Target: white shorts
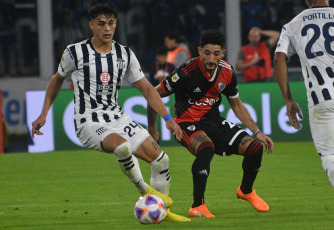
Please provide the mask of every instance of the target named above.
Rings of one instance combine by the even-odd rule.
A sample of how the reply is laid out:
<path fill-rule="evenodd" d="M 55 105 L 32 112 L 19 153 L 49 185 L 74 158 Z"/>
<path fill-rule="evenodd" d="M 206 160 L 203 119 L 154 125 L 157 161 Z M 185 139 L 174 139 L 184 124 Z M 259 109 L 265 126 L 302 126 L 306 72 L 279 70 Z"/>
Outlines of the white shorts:
<path fill-rule="evenodd" d="M 102 151 L 106 151 L 102 147 L 102 143 L 105 138 L 109 135 L 114 133 L 119 135 L 125 139 L 130 143 L 131 147 L 132 153 L 134 153 L 146 138 L 151 136 L 150 135 L 147 130 L 134 121 L 127 115 L 125 113 L 118 119 L 111 122 L 96 122 L 88 121 L 80 125 L 75 133 L 80 141 L 85 147 Z"/>
<path fill-rule="evenodd" d="M 313 140 L 318 153 L 322 156 L 329 155 L 334 155 L 334 100 L 329 100 L 331 101 L 326 101 L 309 108 L 309 114 L 310 126 Z"/>

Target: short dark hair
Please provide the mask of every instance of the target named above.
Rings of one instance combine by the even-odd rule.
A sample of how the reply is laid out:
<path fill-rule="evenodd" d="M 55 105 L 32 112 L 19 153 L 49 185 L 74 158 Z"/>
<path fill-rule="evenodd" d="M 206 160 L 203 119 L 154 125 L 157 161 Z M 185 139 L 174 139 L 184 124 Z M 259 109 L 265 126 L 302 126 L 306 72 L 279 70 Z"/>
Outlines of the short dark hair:
<path fill-rule="evenodd" d="M 217 30 L 211 29 L 203 32 L 200 38 L 199 45 L 201 47 L 202 47 L 207 44 L 210 44 L 219 45 L 223 48 L 221 49 L 225 48 L 225 38 L 223 34 Z"/>
<path fill-rule="evenodd" d="M 89 9 L 89 16 L 91 20 L 92 20 L 99 16 L 100 15 L 104 15 L 109 17 L 113 17 L 116 18 L 118 13 L 118 10 L 110 3 L 98 3 L 94 5 Z"/>

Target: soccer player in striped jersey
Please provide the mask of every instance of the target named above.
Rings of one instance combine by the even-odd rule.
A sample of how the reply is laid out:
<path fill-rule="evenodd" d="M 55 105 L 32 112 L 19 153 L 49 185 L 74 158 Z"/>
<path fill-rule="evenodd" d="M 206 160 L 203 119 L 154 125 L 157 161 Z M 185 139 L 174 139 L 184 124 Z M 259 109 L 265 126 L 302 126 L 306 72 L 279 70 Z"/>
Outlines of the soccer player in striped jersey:
<path fill-rule="evenodd" d="M 306 4 L 310 7 L 299 14 L 287 24 L 283 26 L 280 38 L 275 53 L 274 67 L 276 76 L 285 102 L 287 107 L 287 113 L 292 126 L 298 130 L 302 127 L 297 117 L 297 113 L 301 120 L 303 117 L 298 105 L 293 99 L 288 79 L 286 59 L 297 52 L 300 59 L 307 93 L 309 116 L 309 120 L 312 136 L 316 149 L 320 156 L 322 161 L 322 165 L 328 176 L 332 186 L 334 186 L 334 85 L 334 47 L 333 43 L 334 39 L 334 9 L 330 7 L 327 0 L 306 0 Z"/>
<path fill-rule="evenodd" d="M 265 212 L 269 210 L 267 203 L 260 198 L 252 188 L 256 177 L 261 165 L 263 150 L 262 141 L 268 153 L 272 153 L 273 145 L 271 138 L 263 134 L 253 120 L 240 99 L 237 87 L 237 81 L 235 72 L 231 65 L 223 60 L 226 51 L 224 37 L 221 33 L 215 30 L 208 30 L 201 35 L 198 51 L 200 56 L 192 59 L 180 66 L 155 88 L 162 97 L 175 93 L 175 120 L 181 127 L 183 134 L 179 143 L 185 147 L 196 157 L 192 165 L 193 183 L 193 202 L 189 211 L 189 216 L 196 217 L 216 217 L 207 208 L 204 198 L 204 194 L 210 170 L 210 163 L 215 153 L 222 156 L 234 154 L 243 156 L 243 176 L 242 181 L 236 192 L 238 197 L 249 201 L 257 211 Z M 231 122 L 220 116 L 219 107 L 222 99 L 221 94 L 225 96 L 235 114 L 254 134 L 257 140 L 248 135 L 246 131 Z M 160 139 L 156 129 L 156 113 L 152 108 L 148 108 L 148 130 L 155 139 Z"/>
<path fill-rule="evenodd" d="M 121 45 L 113 40 L 116 24 L 117 11 L 111 3 L 100 3 L 93 6 L 89 11 L 90 19 L 89 26 L 93 33 L 93 38 L 67 46 L 64 52 L 56 74 L 52 77 L 48 85 L 41 114 L 32 124 L 32 134 L 42 135 L 40 128 L 45 124 L 47 114 L 61 87 L 65 78 L 71 76 L 74 86 L 74 98 L 75 108 L 74 121 L 77 136 L 83 145 L 89 148 L 116 154 L 119 166 L 123 172 L 137 188 L 141 194 L 154 194 L 160 196 L 165 202 L 168 209 L 165 220 L 176 221 L 190 221 L 188 218 L 171 213 L 169 208 L 172 204 L 172 199 L 168 196 L 170 183 L 169 164 L 169 158 L 159 147 L 147 131 L 125 114 L 117 102 L 121 82 L 125 78 L 139 89 L 150 105 L 164 118 L 167 127 L 179 140 L 182 135 L 180 128 L 171 117 L 161 99 L 151 84 L 147 81 L 133 52 L 128 47 Z M 151 173 L 150 186 L 143 180 L 138 161 L 137 156 L 151 165 Z"/>

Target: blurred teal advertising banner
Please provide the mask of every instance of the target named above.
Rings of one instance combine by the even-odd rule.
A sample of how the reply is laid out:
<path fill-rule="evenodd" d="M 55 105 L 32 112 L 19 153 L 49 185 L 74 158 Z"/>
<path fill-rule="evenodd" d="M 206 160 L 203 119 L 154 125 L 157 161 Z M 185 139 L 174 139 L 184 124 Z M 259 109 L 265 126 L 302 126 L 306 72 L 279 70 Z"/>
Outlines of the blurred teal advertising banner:
<path fill-rule="evenodd" d="M 301 130 L 295 130 L 290 124 L 286 112 L 286 107 L 281 95 L 277 82 L 271 83 L 255 83 L 241 84 L 238 86 L 240 97 L 262 132 L 271 137 L 274 142 L 307 141 L 312 141 L 308 120 L 308 114 L 305 87 L 303 82 L 291 82 L 291 89 L 295 100 L 300 105 L 304 118 L 300 121 L 302 126 Z M 43 137 L 39 136 L 35 137 L 29 147 L 29 152 L 44 152 L 56 150 L 73 149 L 79 149 L 83 147 L 75 135 L 74 128 L 73 115 L 74 111 L 73 90 L 62 90 L 58 96 L 50 111 L 46 127 L 41 130 L 46 136 Z M 119 93 L 119 103 L 127 114 L 138 123 L 147 128 L 147 123 L 146 111 L 147 105 L 146 100 L 136 88 L 122 88 Z M 27 124 L 30 124 L 38 115 L 41 110 L 42 103 L 36 103 L 36 98 L 44 98 L 45 91 L 31 91 L 27 93 Z M 178 145 L 174 138 L 165 127 L 163 119 L 158 117 L 158 129 L 161 138 L 160 145 Z M 228 120 L 245 128 L 234 114 L 224 96 L 222 102 L 219 108 L 222 116 Z M 169 111 L 174 115 L 174 95 L 167 98 L 163 98 L 164 103 Z M 251 135 L 254 135 L 248 130 L 246 131 Z"/>

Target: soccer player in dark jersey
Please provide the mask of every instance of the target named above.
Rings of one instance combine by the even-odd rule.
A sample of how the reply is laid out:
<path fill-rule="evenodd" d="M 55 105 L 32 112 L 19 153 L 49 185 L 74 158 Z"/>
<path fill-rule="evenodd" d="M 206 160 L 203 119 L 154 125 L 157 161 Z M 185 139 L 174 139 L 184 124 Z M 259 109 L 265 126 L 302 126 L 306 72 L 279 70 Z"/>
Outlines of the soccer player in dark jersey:
<path fill-rule="evenodd" d="M 117 19 L 117 11 L 111 3 L 98 3 L 91 8 L 89 12 L 90 19 L 89 26 L 93 33 L 93 37 L 78 43 L 67 45 L 56 73 L 51 79 L 47 89 L 41 114 L 32 124 L 32 137 L 43 134 L 40 130 L 46 121 L 47 114 L 60 89 L 66 77 L 71 77 L 74 84 L 74 105 L 75 109 L 74 120 L 77 135 L 82 144 L 87 147 L 116 155 L 120 169 L 136 187 L 141 194 L 154 194 L 160 196 L 165 202 L 168 208 L 165 220 L 176 221 L 190 221 L 189 218 L 177 215 L 171 212 L 169 208 L 173 201 L 168 195 L 170 182 L 169 165 L 169 158 L 159 147 L 146 130 L 129 117 L 118 104 L 118 95 L 122 80 L 125 78 L 141 91 L 143 95 L 159 114 L 165 118 L 166 128 L 176 135 L 177 139 L 181 139 L 182 133 L 178 125 L 171 118 L 161 99 L 151 84 L 147 81 L 138 61 L 131 49 L 114 41 L 113 36 L 115 32 Z M 150 186 L 144 181 L 136 156 L 150 164 L 151 168 Z"/>
<path fill-rule="evenodd" d="M 243 156 L 242 166 L 243 170 L 243 176 L 242 181 L 236 192 L 238 198 L 246 200 L 258 211 L 265 212 L 269 210 L 267 203 L 260 198 L 252 188 L 256 177 L 261 165 L 263 150 L 262 142 L 267 152 L 272 154 L 273 148 L 273 140 L 261 132 L 240 99 L 238 93 L 236 75 L 232 66 L 223 60 L 226 51 L 224 47 L 224 37 L 218 30 L 207 30 L 202 35 L 198 46 L 199 57 L 194 58 L 183 64 L 174 71 L 155 88 L 162 98 L 173 93 L 175 94 L 175 115 L 174 119 L 179 125 L 183 132 L 182 140 L 178 142 L 185 147 L 196 157 L 192 165 L 193 183 L 193 203 L 190 208 L 188 216 L 197 217 L 215 217 L 207 208 L 204 199 L 204 194 L 210 170 L 210 163 L 215 153 L 222 156 L 234 154 Z M 222 99 L 221 94 L 225 96 L 235 114 L 246 127 L 254 133 L 255 140 L 243 129 L 220 116 L 219 107 Z M 148 130 L 155 140 L 159 141 L 159 134 L 156 129 L 156 112 L 148 107 Z"/>

